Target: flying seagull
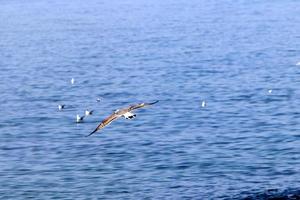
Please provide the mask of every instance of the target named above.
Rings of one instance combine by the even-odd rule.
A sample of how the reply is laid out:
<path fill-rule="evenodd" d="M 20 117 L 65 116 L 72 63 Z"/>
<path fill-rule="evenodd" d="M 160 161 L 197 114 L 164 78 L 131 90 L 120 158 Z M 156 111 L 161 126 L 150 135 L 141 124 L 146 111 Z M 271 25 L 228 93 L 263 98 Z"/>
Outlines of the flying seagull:
<path fill-rule="evenodd" d="M 132 119 L 136 117 L 136 115 L 130 111 L 132 111 L 141 108 L 146 107 L 144 106 L 149 106 L 157 103 L 159 101 L 154 101 L 156 102 L 148 103 L 142 103 L 130 106 L 127 108 L 122 109 L 118 110 L 117 110 L 112 114 L 106 118 L 99 124 L 95 130 L 88 135 L 87 136 L 87 137 L 93 134 L 99 130 L 103 128 L 109 124 L 113 121 L 121 117 L 123 117 L 127 119 Z"/>

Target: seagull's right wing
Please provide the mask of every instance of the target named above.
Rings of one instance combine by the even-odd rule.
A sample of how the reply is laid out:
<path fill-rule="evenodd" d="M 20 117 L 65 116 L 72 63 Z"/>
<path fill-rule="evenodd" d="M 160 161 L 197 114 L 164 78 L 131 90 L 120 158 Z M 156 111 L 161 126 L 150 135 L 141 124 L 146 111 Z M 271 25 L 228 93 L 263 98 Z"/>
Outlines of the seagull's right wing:
<path fill-rule="evenodd" d="M 103 128 L 109 124 L 114 120 L 120 117 L 121 116 L 114 113 L 108 117 L 101 122 L 94 131 L 90 133 L 90 134 L 85 137 L 87 137 L 93 134 L 97 131 Z"/>
<path fill-rule="evenodd" d="M 152 105 L 157 103 L 158 101 L 159 103 L 158 99 L 157 101 L 149 103 L 142 103 L 130 106 L 128 109 L 128 111 L 131 111 L 136 109 L 143 108 L 143 107 Z"/>

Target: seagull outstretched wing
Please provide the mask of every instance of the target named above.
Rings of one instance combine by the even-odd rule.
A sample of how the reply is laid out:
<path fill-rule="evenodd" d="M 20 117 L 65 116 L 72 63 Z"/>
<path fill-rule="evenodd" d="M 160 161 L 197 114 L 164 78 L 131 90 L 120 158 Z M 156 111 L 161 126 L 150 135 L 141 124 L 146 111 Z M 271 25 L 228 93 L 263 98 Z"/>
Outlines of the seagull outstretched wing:
<path fill-rule="evenodd" d="M 88 135 L 87 136 L 87 137 L 93 134 L 97 131 L 103 128 L 109 124 L 116 119 L 120 117 L 121 116 L 115 113 L 114 113 L 112 114 L 106 118 L 99 124 L 95 130 Z"/>
<path fill-rule="evenodd" d="M 143 107 L 152 105 L 157 103 L 158 101 L 159 103 L 158 99 L 157 101 L 149 103 L 142 103 L 130 106 L 128 109 L 128 111 L 131 111 L 136 109 L 143 108 Z"/>

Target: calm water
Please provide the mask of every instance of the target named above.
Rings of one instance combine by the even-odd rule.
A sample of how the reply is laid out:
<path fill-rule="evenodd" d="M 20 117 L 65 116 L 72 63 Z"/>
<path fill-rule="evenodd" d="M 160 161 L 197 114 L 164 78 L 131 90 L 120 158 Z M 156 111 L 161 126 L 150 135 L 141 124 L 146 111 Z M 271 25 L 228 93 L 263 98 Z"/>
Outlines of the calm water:
<path fill-rule="evenodd" d="M 281 190 L 300 187 L 300 67 L 295 65 L 300 59 L 300 2 L 295 0 L 268 0 L 262 1 L 234 0 L 148 1 L 144 0 L 104 1 L 40 1 L 2 0 L 0 7 L 0 103 L 1 107 L 0 134 L 0 196 L 4 199 L 21 199 L 32 197 L 39 199 L 61 198 L 74 199 L 98 198 L 104 199 L 219 199 L 237 197 L 274 188 Z M 135 103 L 156 100 L 161 102 L 148 109 L 139 110 L 135 119 L 131 121 L 120 119 L 104 129 L 101 133 L 88 138 L 84 137 L 94 129 L 100 121 L 114 110 Z M 82 114 L 86 108 L 94 109 L 95 113 L 81 124 L 75 124 L 76 113 Z M 58 111 L 57 104 L 67 104 L 63 113 Z M 200 104 L 204 99 L 208 105 L 203 109 Z M 69 84 L 72 77 L 76 80 L 74 85 Z M 103 98 L 100 103 L 95 102 L 98 97 Z"/>

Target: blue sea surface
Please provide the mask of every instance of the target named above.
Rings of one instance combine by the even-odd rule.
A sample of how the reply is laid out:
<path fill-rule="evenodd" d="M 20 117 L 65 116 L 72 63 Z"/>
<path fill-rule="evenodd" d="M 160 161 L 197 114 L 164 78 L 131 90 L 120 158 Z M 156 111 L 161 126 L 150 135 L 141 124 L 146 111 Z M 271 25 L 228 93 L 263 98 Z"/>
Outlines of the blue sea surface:
<path fill-rule="evenodd" d="M 300 67 L 295 64 L 300 61 L 300 1 L 294 0 L 236 0 L 189 0 L 121 0 L 60 1 L 56 0 L 0 0 L 0 106 L 1 110 L 0 129 L 0 199 L 9 199 L 219 199 L 242 198 L 246 195 L 271 189 L 284 190 L 291 188 L 300 189 Z M 90 137 L 84 137 L 95 129 L 99 122 L 117 109 L 141 102 L 150 102 L 156 100 L 160 102 L 146 109 L 136 110 L 137 117 L 132 120 L 119 119 Z M 94 109 L 94 114 L 85 118 L 83 123 L 75 124 L 76 114 L 84 115 L 85 109 Z M 66 104 L 66 109 L 58 111 L 58 104 Z M 201 101 L 206 101 L 206 107 L 201 107 Z M 76 80 L 74 84 L 69 83 L 72 77 Z"/>

